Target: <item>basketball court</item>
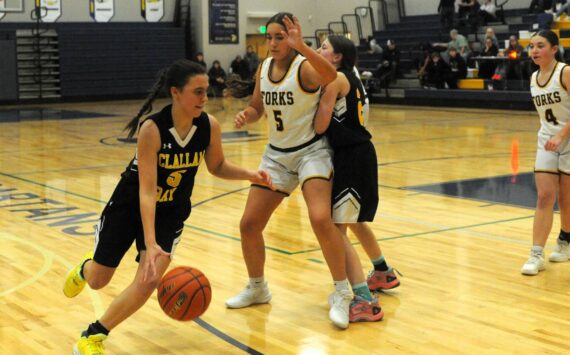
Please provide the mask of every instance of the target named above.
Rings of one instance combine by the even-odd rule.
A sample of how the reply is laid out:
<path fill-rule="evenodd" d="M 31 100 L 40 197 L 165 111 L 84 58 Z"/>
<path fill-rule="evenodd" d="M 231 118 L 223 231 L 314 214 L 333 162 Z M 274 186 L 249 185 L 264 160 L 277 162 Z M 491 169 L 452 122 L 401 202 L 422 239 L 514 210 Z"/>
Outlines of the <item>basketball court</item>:
<path fill-rule="evenodd" d="M 345 332 L 334 327 L 328 319 L 327 296 L 333 291 L 331 279 L 318 244 L 310 228 L 306 207 L 299 189 L 280 205 L 265 232 L 267 253 L 266 276 L 274 297 L 271 304 L 236 310 L 225 309 L 224 301 L 245 287 L 247 276 L 241 253 L 239 223 L 249 189 L 248 183 L 215 179 L 202 167 L 198 173 L 192 201 L 194 207 L 171 267 L 189 265 L 202 270 L 211 281 L 213 297 L 208 311 L 196 321 L 180 322 L 169 319 L 161 310 L 154 295 L 143 308 L 114 330 L 105 344 L 108 354 L 297 354 L 524 353 L 567 353 L 570 316 L 567 305 L 570 294 L 570 263 L 548 264 L 546 271 L 533 278 L 519 274 L 530 247 L 535 193 L 532 174 L 539 120 L 534 112 L 372 106 L 369 125 L 379 158 L 380 208 L 372 225 L 388 262 L 403 274 L 399 288 L 378 295 L 386 316 L 381 322 L 352 324 Z M 137 266 L 133 249 L 126 255 L 110 285 L 98 292 L 87 289 L 73 300 L 61 293 L 65 274 L 94 244 L 94 224 L 136 148 L 121 129 L 137 111 L 142 101 L 117 101 L 100 103 L 70 103 L 0 107 L 0 235 L 3 276 L 0 285 L 0 352 L 4 354 L 69 354 L 82 329 L 100 315 L 115 296 L 131 281 Z M 206 110 L 220 120 L 224 134 L 223 142 L 226 158 L 250 169 L 257 166 L 267 140 L 266 119 L 240 130 L 233 129 L 233 115 L 247 104 L 245 100 L 211 99 Z M 560 222 L 557 214 L 547 249 L 552 249 Z M 366 270 L 370 266 L 363 251 L 353 238 Z M 161 100 L 154 105 L 156 110 L 169 101 Z"/>

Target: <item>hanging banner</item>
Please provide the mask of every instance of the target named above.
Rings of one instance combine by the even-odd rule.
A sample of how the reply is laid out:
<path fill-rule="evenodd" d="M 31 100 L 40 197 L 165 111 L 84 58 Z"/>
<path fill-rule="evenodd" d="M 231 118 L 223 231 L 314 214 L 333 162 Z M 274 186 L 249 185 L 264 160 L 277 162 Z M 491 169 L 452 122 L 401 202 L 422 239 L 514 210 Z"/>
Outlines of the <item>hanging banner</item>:
<path fill-rule="evenodd" d="M 164 0 L 141 0 L 141 14 L 144 19 L 148 22 L 159 22 L 164 15 Z"/>
<path fill-rule="evenodd" d="M 209 44 L 235 44 L 239 43 L 239 27 L 238 4 L 238 0 L 209 0 Z"/>
<path fill-rule="evenodd" d="M 55 22 L 61 17 L 62 9 L 61 4 L 61 0 L 36 0 L 36 14 L 39 14 L 42 22 L 51 23 Z"/>
<path fill-rule="evenodd" d="M 114 4 L 114 0 L 89 0 L 90 4 L 89 9 L 90 7 L 90 14 L 91 18 L 93 18 L 95 22 L 109 22 L 114 15 L 114 11 L 115 7 Z"/>

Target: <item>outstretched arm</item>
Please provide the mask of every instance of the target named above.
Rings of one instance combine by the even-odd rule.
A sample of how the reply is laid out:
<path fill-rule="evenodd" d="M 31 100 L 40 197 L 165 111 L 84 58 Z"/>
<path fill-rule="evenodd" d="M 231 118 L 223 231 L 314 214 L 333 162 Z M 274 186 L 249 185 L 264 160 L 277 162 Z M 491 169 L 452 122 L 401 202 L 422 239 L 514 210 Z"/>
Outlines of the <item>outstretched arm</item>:
<path fill-rule="evenodd" d="M 214 176 L 225 179 L 242 180 L 248 180 L 253 183 L 267 186 L 272 188 L 271 178 L 267 172 L 263 170 L 256 170 L 258 171 L 243 168 L 233 164 L 225 159 L 221 142 L 221 129 L 219 123 L 213 116 L 209 115 L 211 131 L 210 143 L 206 150 L 205 161 L 209 172 Z"/>

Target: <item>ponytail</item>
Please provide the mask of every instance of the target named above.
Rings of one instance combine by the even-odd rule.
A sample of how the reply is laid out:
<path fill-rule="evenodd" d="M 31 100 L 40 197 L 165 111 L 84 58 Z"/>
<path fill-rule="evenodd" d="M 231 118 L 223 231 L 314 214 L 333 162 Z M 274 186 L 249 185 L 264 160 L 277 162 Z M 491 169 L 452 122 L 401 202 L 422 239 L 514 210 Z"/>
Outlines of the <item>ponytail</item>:
<path fill-rule="evenodd" d="M 166 81 L 167 69 L 162 69 L 159 76 L 158 80 L 154 84 L 150 91 L 150 92 L 141 108 L 136 116 L 125 126 L 125 130 L 128 130 L 128 138 L 132 138 L 137 131 L 139 125 L 139 121 L 142 116 L 149 114 L 152 110 L 152 103 L 158 96 L 163 90 L 164 85 Z"/>
<path fill-rule="evenodd" d="M 128 131 L 128 138 L 132 138 L 135 134 L 139 126 L 139 121 L 142 116 L 149 114 L 152 110 L 152 103 L 163 91 L 166 87 L 168 90 L 168 95 L 170 95 L 170 88 L 175 87 L 180 91 L 182 91 L 184 87 L 193 76 L 206 74 L 205 68 L 198 64 L 185 59 L 182 59 L 175 62 L 167 68 L 162 69 L 159 73 L 159 77 L 151 89 L 150 92 L 141 108 L 136 116 L 132 118 L 130 122 L 123 128 Z"/>

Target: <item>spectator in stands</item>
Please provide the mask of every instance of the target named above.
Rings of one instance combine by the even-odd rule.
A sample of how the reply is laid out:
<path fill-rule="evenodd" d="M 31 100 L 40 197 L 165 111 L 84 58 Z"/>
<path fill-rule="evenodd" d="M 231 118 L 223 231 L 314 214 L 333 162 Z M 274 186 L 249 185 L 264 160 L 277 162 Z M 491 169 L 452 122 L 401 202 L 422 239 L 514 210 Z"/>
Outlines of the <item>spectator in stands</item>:
<path fill-rule="evenodd" d="M 223 91 L 226 86 L 225 82 L 226 80 L 226 74 L 219 61 L 215 60 L 212 65 L 212 66 L 208 72 L 209 81 L 210 87 L 212 90 L 214 97 L 219 97 L 223 95 Z"/>
<path fill-rule="evenodd" d="M 440 0 L 437 11 L 440 15 L 441 29 L 445 32 L 449 31 L 453 26 L 454 17 L 455 13 L 455 0 Z"/>
<path fill-rule="evenodd" d="M 440 43 L 436 46 L 442 46 L 448 48 L 456 48 L 461 56 L 462 56 L 466 61 L 471 51 L 467 39 L 463 35 L 459 34 L 455 28 L 450 31 L 450 36 L 451 40 L 447 43 Z M 446 56 L 449 57 L 449 53 L 446 53 Z"/>
<path fill-rule="evenodd" d="M 244 80 L 249 79 L 249 75 L 250 71 L 249 70 L 249 66 L 247 61 L 242 59 L 241 55 L 237 55 L 236 57 L 231 63 L 230 67 L 233 74 L 235 74 L 239 75 L 242 80 Z"/>
<path fill-rule="evenodd" d="M 487 27 L 486 30 L 485 35 L 481 40 L 481 47 L 485 49 L 485 45 L 487 38 L 490 38 L 497 49 L 498 49 L 499 45 L 499 43 L 494 30 L 492 27 Z"/>
<path fill-rule="evenodd" d="M 485 79 L 490 79 L 493 75 L 496 68 L 496 62 L 492 60 L 483 60 L 479 62 L 479 77 Z M 487 37 L 485 42 L 485 46 L 483 50 L 480 55 L 482 57 L 496 57 L 498 53 L 498 48 L 494 44 L 491 38 Z"/>
<path fill-rule="evenodd" d="M 494 0 L 485 0 L 484 5 L 483 3 L 480 7 L 479 12 L 480 23 L 486 26 L 488 22 L 491 22 L 496 20 L 496 7 L 494 3 Z"/>
<path fill-rule="evenodd" d="M 378 66 L 376 76 L 381 82 L 387 84 L 394 81 L 398 78 L 399 74 L 400 64 L 400 59 L 401 53 L 394 40 L 387 40 L 387 47 L 382 56 L 383 59 L 380 65 Z"/>
<path fill-rule="evenodd" d="M 524 48 L 520 45 L 516 36 L 512 34 L 509 38 L 509 45 L 506 50 L 506 55 L 509 59 L 506 65 L 506 80 L 518 80 L 522 79 L 521 57 L 526 56 L 526 52 L 524 52 Z"/>
<path fill-rule="evenodd" d="M 459 9 L 461 16 L 461 24 L 463 25 L 468 24 L 471 31 L 473 32 L 477 29 L 479 22 L 479 14 L 480 5 L 478 0 L 463 0 L 458 3 Z"/>
<path fill-rule="evenodd" d="M 199 64 L 203 66 L 204 70 L 207 70 L 207 66 L 204 60 L 204 56 L 202 52 L 198 52 L 193 60 L 194 62 Z"/>
<path fill-rule="evenodd" d="M 449 61 L 450 71 L 446 79 L 447 84 L 450 89 L 457 89 L 457 84 L 459 79 L 465 79 L 467 75 L 467 67 L 466 62 L 463 58 L 458 52 L 456 48 L 452 47 L 449 50 Z"/>
<path fill-rule="evenodd" d="M 491 78 L 492 82 L 491 88 L 494 90 L 504 90 L 505 88 L 506 79 L 508 64 L 506 61 L 498 61 L 494 72 Z M 497 56 L 499 58 L 505 58 L 505 50 L 499 49 Z"/>
<path fill-rule="evenodd" d="M 472 11 L 473 0 L 459 0 L 457 4 L 458 6 L 458 19 L 463 22 L 467 21 L 469 15 Z"/>
<path fill-rule="evenodd" d="M 434 51 L 431 55 L 431 60 L 427 64 L 425 71 L 426 78 L 425 82 L 428 88 L 434 87 L 438 89 L 445 89 L 445 82 L 448 77 L 450 72 L 450 68 L 448 64 L 442 59 L 440 53 Z"/>
<path fill-rule="evenodd" d="M 368 52 L 369 54 L 373 54 L 382 55 L 383 51 L 383 48 L 378 44 L 376 40 L 373 36 L 369 36 L 368 39 L 368 48 L 369 46 Z"/>
<path fill-rule="evenodd" d="M 260 61 L 258 56 L 256 52 L 253 50 L 253 46 L 249 45 L 248 45 L 246 50 L 245 59 L 248 63 L 249 75 L 250 78 L 254 77 L 258 66 Z"/>
<path fill-rule="evenodd" d="M 552 10 L 554 5 L 554 1 L 552 0 L 532 0 L 528 11 L 530 13 L 543 13 L 548 10 Z"/>

